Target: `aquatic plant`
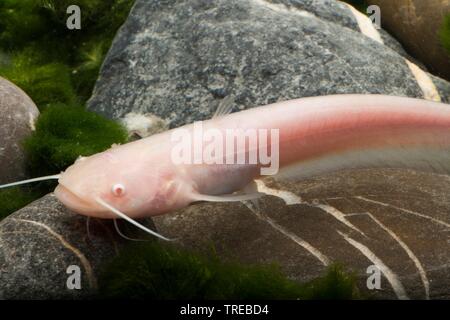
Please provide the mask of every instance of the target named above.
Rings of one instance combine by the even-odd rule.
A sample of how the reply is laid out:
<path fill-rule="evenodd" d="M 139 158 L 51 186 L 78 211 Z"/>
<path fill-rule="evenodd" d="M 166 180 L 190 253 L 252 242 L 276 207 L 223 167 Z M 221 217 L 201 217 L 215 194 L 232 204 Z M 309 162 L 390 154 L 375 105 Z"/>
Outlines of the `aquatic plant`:
<path fill-rule="evenodd" d="M 352 275 L 346 273 L 341 266 L 334 265 L 329 268 L 324 277 L 302 285 L 287 278 L 276 265 L 261 266 L 257 265 L 249 266 L 234 262 L 223 262 L 214 253 L 208 256 L 183 250 L 166 244 L 153 242 L 144 244 L 133 244 L 128 247 L 103 270 L 99 280 L 101 298 L 126 299 L 272 299 L 318 299 L 322 298 L 339 299 L 349 299 L 358 298 L 355 279 Z"/>
<path fill-rule="evenodd" d="M 67 105 L 60 103 L 49 104 L 36 123 L 36 130 L 22 142 L 26 156 L 27 170 L 30 176 L 41 176 L 55 174 L 65 170 L 70 165 L 80 156 L 88 156 L 106 150 L 116 143 L 125 143 L 128 139 L 128 134 L 125 128 L 117 122 L 105 118 L 95 113 L 86 111 L 84 107 L 79 105 Z M 52 180 L 29 185 L 27 189 L 19 188 L 0 190 L 0 218 L 18 210 L 37 198 L 41 197 L 55 188 L 56 182 Z"/>
<path fill-rule="evenodd" d="M 70 69 L 65 65 L 61 63 L 55 63 L 41 64 L 37 63 L 33 53 L 30 51 L 23 51 L 11 58 L 11 63 L 2 69 L 1 75 L 17 85 L 26 92 L 39 108 L 42 112 L 50 103 L 57 101 L 71 105 L 77 101 L 76 94 L 71 82 Z"/>
<path fill-rule="evenodd" d="M 80 97 L 87 99 L 91 94 L 93 86 L 94 87 L 99 71 L 110 45 L 109 41 L 105 41 L 100 39 L 91 43 L 88 43 L 79 48 L 79 56 L 77 59 L 77 63 L 72 73 L 73 84 Z"/>
<path fill-rule="evenodd" d="M 105 150 L 115 143 L 125 142 L 125 131 L 118 124 L 83 110 L 83 106 L 91 94 L 102 63 L 117 30 L 125 20 L 135 0 L 1 0 L 0 5 L 0 75 L 8 79 L 23 89 L 37 105 L 41 112 L 37 125 L 37 130 L 24 144 L 28 160 L 28 169 L 31 176 L 58 172 L 63 170 L 80 155 L 88 155 Z M 31 186 L 33 191 L 21 188 L 0 191 L 0 215 L 4 216 L 21 208 L 44 193 L 52 190 L 54 183 L 46 182 Z M 82 13 L 82 30 L 70 30 L 66 27 L 67 7 L 74 4 L 80 6 Z"/>
<path fill-rule="evenodd" d="M 448 14 L 444 19 L 440 32 L 440 37 L 442 45 L 448 52 L 450 56 L 450 14 Z"/>
<path fill-rule="evenodd" d="M 126 143 L 128 135 L 125 128 L 116 122 L 105 118 L 95 113 L 87 111 L 81 106 L 69 106 L 57 103 L 48 106 L 38 119 L 35 132 L 30 137 L 25 140 L 24 145 L 27 157 L 29 167 L 33 175 L 42 175 L 59 173 L 74 162 L 78 156 L 87 156 L 109 149 L 113 143 Z"/>
<path fill-rule="evenodd" d="M 76 94 L 80 102 L 85 102 L 90 96 L 101 65 L 117 30 L 125 20 L 134 0 L 2 0 L 0 4 L 0 50 L 11 56 L 10 63 L 6 65 L 0 63 L 0 74 L 23 88 L 34 100 L 40 109 L 50 102 L 67 102 L 71 90 Z M 69 5 L 77 5 L 81 8 L 82 16 L 82 30 L 69 30 L 66 25 L 67 14 L 66 10 Z M 49 91 L 50 95 L 47 99 L 43 98 Z"/>
<path fill-rule="evenodd" d="M 359 292 L 356 286 L 356 274 L 346 272 L 344 268 L 341 264 L 333 264 L 327 268 L 325 275 L 313 280 L 306 285 L 306 289 L 303 296 L 304 299 L 319 300 L 325 300 L 358 299 L 363 297 Z"/>
<path fill-rule="evenodd" d="M 0 190 L 0 220 L 7 216 L 12 212 L 16 211 L 34 200 L 39 196 L 35 192 L 28 189 L 24 188 L 15 187 L 15 188 Z"/>

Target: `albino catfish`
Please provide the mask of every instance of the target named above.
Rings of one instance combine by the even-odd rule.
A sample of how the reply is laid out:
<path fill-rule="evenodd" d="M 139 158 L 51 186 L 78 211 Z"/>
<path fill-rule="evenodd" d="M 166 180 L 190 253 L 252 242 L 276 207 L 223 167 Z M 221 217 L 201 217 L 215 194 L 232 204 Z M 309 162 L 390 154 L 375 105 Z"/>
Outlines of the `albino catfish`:
<path fill-rule="evenodd" d="M 226 137 L 226 130 L 277 130 L 277 138 L 265 139 L 266 145 L 258 144 L 252 148 L 265 148 L 278 153 L 279 171 L 275 177 L 304 178 L 344 169 L 381 167 L 392 168 L 408 168 L 441 173 L 450 173 L 450 105 L 411 98 L 379 95 L 332 95 L 291 100 L 229 114 L 224 107 L 215 118 L 201 122 L 204 129 Z M 178 128 L 125 144 L 85 158 L 81 158 L 59 175 L 37 178 L 5 185 L 0 188 L 47 179 L 58 179 L 58 185 L 54 192 L 57 198 L 66 206 L 77 213 L 98 218 L 123 218 L 152 234 L 163 239 L 167 239 L 137 223 L 134 219 L 167 213 L 187 206 L 196 201 L 239 201 L 255 199 L 262 195 L 250 187 L 255 179 L 261 177 L 261 169 L 268 164 L 257 163 L 239 164 L 215 162 L 201 163 L 180 163 L 173 160 L 174 148 L 179 147 L 172 137 Z M 183 134 L 195 134 L 195 123 L 181 127 Z M 201 142 L 207 148 L 208 140 Z M 239 151 L 235 148 L 235 157 Z"/>

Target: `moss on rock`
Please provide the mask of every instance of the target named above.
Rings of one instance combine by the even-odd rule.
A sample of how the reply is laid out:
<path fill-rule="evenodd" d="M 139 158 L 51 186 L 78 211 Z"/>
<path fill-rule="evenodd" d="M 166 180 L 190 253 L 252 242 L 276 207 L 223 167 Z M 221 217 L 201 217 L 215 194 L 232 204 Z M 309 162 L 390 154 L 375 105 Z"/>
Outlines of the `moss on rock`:
<path fill-rule="evenodd" d="M 41 111 L 36 132 L 23 143 L 27 154 L 30 176 L 58 173 L 74 162 L 79 155 L 90 155 L 107 149 L 114 143 L 122 143 L 126 141 L 126 132 L 119 124 L 105 119 L 98 115 L 85 111 L 82 107 L 90 96 L 103 61 L 117 30 L 127 17 L 134 0 L 5 0 L 0 2 L 0 75 L 16 84 L 29 95 Z M 4 216 L 15 211 L 43 194 L 52 190 L 55 184 L 50 181 L 32 185 L 33 191 L 19 188 L 0 191 L 0 215 Z M 71 4 L 80 6 L 82 14 L 82 30 L 70 30 L 66 27 L 67 9 Z"/>
<path fill-rule="evenodd" d="M 11 213 L 16 211 L 21 208 L 27 205 L 37 198 L 40 195 L 35 192 L 24 188 L 17 187 L 13 188 L 0 190 L 0 220 L 4 218 Z"/>
<path fill-rule="evenodd" d="M 145 244 L 132 245 L 128 248 L 105 268 L 99 280 L 101 298 L 126 299 L 274 299 L 350 299 L 358 297 L 354 277 L 344 272 L 342 267 L 335 265 L 329 268 L 324 277 L 302 285 L 285 277 L 276 265 L 268 266 L 246 266 L 238 263 L 228 262 L 221 262 L 214 254 L 208 257 L 176 248 L 169 245 L 154 242 Z"/>
<path fill-rule="evenodd" d="M 42 64 L 36 63 L 32 51 L 24 51 L 13 57 L 10 64 L 2 70 L 2 76 L 10 80 L 26 92 L 39 108 L 42 111 L 50 104 L 58 101 L 62 103 L 71 104 L 75 103 L 77 100 L 76 94 L 71 82 L 70 70 L 66 65 L 59 63 L 54 63 Z"/>
<path fill-rule="evenodd" d="M 448 14 L 444 19 L 444 21 L 442 27 L 440 31 L 440 35 L 442 46 L 448 51 L 449 55 L 449 60 L 450 58 L 450 14 Z"/>
<path fill-rule="evenodd" d="M 0 50 L 11 53 L 11 62 L 6 65 L 0 64 L 0 74 L 23 88 L 32 98 L 41 110 L 49 103 L 62 102 L 72 104 L 76 95 L 79 102 L 84 102 L 89 98 L 96 80 L 101 64 L 109 48 L 117 30 L 125 20 L 135 0 L 5 0 L 0 3 Z M 66 9 L 71 5 L 78 5 L 82 13 L 82 30 L 69 30 L 66 25 L 67 14 Z"/>
<path fill-rule="evenodd" d="M 105 118 L 95 113 L 87 111 L 81 106 L 69 106 L 62 104 L 53 104 L 48 106 L 39 118 L 36 124 L 36 129 L 32 136 L 26 139 L 24 145 L 27 156 L 30 169 L 32 173 L 37 175 L 54 174 L 63 170 L 74 162 L 78 156 L 88 156 L 105 150 L 115 143 L 123 143 L 127 141 L 127 134 L 126 129 L 116 122 Z"/>

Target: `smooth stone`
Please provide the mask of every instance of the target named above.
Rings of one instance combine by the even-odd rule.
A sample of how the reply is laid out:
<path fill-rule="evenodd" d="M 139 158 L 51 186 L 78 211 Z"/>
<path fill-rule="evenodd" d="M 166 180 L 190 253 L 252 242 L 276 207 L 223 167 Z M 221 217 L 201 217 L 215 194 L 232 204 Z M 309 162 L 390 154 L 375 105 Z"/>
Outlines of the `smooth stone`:
<path fill-rule="evenodd" d="M 380 6 L 381 11 L 382 25 L 384 27 L 402 43 L 409 53 L 426 64 L 431 71 L 435 74 L 450 80 L 450 53 L 443 48 L 439 37 L 439 31 L 446 15 L 450 14 L 450 1 L 446 0 L 429 0 L 425 1 L 421 0 L 371 0 L 367 2 Z"/>
<path fill-rule="evenodd" d="M 143 114 L 149 113 L 164 119 L 172 127 L 210 118 L 224 97 L 231 95 L 235 98 L 234 111 L 300 97 L 350 93 L 376 93 L 423 98 L 424 94 L 406 62 L 404 52 L 392 44 L 395 40 L 380 43 L 360 33 L 354 14 L 347 5 L 333 0 L 322 1 L 292 0 L 267 1 L 263 0 L 236 0 L 148 1 L 138 0 L 126 22 L 118 33 L 105 61 L 88 108 L 111 118 L 122 118 L 130 112 Z M 439 84 L 435 83 L 443 101 L 449 102 L 450 83 L 439 79 Z M 387 37 L 385 33 L 381 32 L 382 39 Z"/>
<path fill-rule="evenodd" d="M 34 202 L 4 219 L 0 223 L 0 299 L 88 299 L 96 296 L 98 283 L 98 275 L 104 265 L 118 254 L 123 245 L 129 241 L 120 237 L 110 220 L 90 219 L 89 226 L 90 233 L 87 232 L 87 218 L 72 212 L 63 206 L 52 193 Z M 119 228 L 126 236 L 139 238 L 143 236 L 139 230 L 120 221 Z M 80 270 L 80 289 L 75 288 L 76 280 L 70 277 L 76 274 L 69 266 L 74 266 Z M 153 226 L 150 220 L 146 220 L 148 227 Z"/>
<path fill-rule="evenodd" d="M 25 161 L 25 155 L 22 146 L 22 140 L 33 132 L 35 122 L 39 114 L 37 107 L 24 91 L 12 83 L 5 79 L 0 77 L 0 171 L 0 184 L 16 181 L 22 179 L 26 176 Z"/>
<path fill-rule="evenodd" d="M 166 236 L 180 239 L 182 247 L 207 252 L 213 247 L 219 256 L 225 259 L 236 260 L 246 263 L 277 263 L 289 278 L 304 282 L 323 275 L 326 263 L 340 262 L 350 271 L 354 271 L 358 277 L 358 286 L 363 293 L 376 298 L 387 299 L 398 299 L 402 287 L 407 297 L 413 299 L 426 299 L 425 282 L 429 287 L 429 299 L 450 299 L 450 208 L 450 177 L 421 173 L 409 170 L 375 170 L 371 169 L 342 172 L 294 183 L 278 183 L 269 179 L 264 181 L 266 188 L 272 188 L 271 195 L 261 199 L 259 212 L 251 211 L 246 205 L 239 203 L 201 203 L 176 212 L 154 218 L 155 225 L 160 233 Z M 379 262 L 367 257 L 374 254 L 390 271 L 398 282 L 394 282 L 397 293 L 382 271 L 381 289 L 368 290 L 366 283 L 368 278 L 367 269 Z"/>

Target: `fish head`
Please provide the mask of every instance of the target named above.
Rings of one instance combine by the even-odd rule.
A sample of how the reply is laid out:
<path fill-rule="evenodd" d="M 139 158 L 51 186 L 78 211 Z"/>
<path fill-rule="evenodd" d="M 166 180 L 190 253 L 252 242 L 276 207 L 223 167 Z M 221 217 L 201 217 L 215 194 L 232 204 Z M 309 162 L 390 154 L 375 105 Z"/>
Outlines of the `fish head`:
<path fill-rule="evenodd" d="M 185 184 L 178 178 L 170 161 L 165 161 L 156 156 L 145 161 L 141 161 L 126 150 L 119 150 L 111 149 L 89 157 L 79 159 L 62 174 L 58 181 L 58 185 L 54 192 L 56 197 L 67 207 L 76 213 L 99 218 L 118 218 L 111 210 L 99 203 L 99 199 L 128 216 L 132 218 L 141 218 L 165 213 L 188 204 L 179 197 Z"/>

